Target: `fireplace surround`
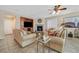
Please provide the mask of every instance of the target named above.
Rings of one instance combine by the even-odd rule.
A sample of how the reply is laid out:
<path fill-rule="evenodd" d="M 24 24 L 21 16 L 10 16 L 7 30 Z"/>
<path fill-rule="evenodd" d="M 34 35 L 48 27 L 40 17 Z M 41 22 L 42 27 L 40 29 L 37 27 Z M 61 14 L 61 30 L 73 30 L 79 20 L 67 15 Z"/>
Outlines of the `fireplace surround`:
<path fill-rule="evenodd" d="M 37 26 L 37 31 L 43 31 L 43 26 Z"/>
<path fill-rule="evenodd" d="M 37 25 L 36 28 L 36 32 L 40 32 L 43 31 L 43 25 Z"/>

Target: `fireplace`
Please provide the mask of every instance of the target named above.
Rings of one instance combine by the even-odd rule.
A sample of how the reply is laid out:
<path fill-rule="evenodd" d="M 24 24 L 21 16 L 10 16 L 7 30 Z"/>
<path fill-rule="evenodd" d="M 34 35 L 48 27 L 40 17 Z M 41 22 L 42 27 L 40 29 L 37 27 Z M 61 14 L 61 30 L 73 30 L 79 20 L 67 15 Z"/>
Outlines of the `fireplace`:
<path fill-rule="evenodd" d="M 37 29 L 37 31 L 43 31 L 43 26 L 39 26 L 38 24 Z"/>

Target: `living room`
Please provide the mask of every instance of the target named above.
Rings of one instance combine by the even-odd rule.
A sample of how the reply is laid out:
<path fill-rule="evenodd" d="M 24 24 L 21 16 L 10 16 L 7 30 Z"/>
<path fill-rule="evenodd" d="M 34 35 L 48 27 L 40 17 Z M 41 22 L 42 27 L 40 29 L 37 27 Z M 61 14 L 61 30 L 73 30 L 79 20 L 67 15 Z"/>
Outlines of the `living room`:
<path fill-rule="evenodd" d="M 75 6 L 74 4 L 73 6 L 69 5 L 62 5 L 64 6 L 60 5 L 61 6 L 63 7 L 61 8 L 67 8 L 66 10 L 62 10 L 61 13 L 57 14 L 52 14 L 52 13 L 54 6 L 50 5 L 38 5 L 32 6 L 34 5 L 16 6 L 18 5 L 13 6 L 9 6 L 5 5 L 6 6 L 0 6 L 0 34 L 1 32 L 0 37 L 0 43 L 1 43 L 0 45 L 1 49 L 0 47 L 0 52 L 5 53 L 27 53 L 25 52 L 30 53 L 56 53 L 60 52 L 65 53 L 70 52 L 72 53 L 79 52 L 79 46 L 78 48 L 79 39 L 78 41 L 79 37 L 79 33 L 78 35 L 79 29 L 78 31 L 79 25 L 79 12 L 78 14 L 79 9 L 77 5 Z"/>

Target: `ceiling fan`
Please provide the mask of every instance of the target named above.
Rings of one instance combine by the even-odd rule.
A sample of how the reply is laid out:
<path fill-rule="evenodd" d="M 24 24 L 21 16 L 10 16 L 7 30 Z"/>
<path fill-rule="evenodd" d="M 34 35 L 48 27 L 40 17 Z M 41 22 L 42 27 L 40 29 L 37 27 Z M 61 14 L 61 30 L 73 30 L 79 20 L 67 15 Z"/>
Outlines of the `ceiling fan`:
<path fill-rule="evenodd" d="M 62 11 L 63 10 L 67 10 L 67 8 L 65 8 L 61 5 L 55 5 L 54 8 L 47 9 L 49 10 L 49 14 L 52 14 L 54 11 L 54 13 L 58 13 Z"/>

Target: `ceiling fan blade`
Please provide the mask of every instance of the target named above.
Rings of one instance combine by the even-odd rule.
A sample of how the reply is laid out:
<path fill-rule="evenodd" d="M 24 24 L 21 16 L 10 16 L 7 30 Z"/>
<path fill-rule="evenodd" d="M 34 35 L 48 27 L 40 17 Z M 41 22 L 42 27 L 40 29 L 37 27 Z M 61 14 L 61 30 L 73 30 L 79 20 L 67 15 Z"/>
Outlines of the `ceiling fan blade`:
<path fill-rule="evenodd" d="M 67 8 L 60 8 L 62 9 L 57 9 L 60 10 L 67 10 Z"/>
<path fill-rule="evenodd" d="M 68 9 L 67 8 L 63 8 L 63 6 L 61 5 L 55 5 L 54 8 L 52 8 L 48 9 L 50 15 L 51 14 L 59 13 L 59 11 L 64 10 Z"/>
<path fill-rule="evenodd" d="M 49 14 L 52 14 L 53 10 L 52 9 L 48 9 Z"/>

